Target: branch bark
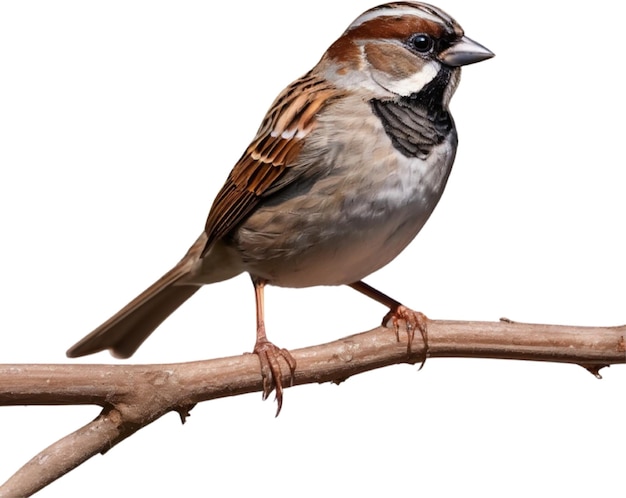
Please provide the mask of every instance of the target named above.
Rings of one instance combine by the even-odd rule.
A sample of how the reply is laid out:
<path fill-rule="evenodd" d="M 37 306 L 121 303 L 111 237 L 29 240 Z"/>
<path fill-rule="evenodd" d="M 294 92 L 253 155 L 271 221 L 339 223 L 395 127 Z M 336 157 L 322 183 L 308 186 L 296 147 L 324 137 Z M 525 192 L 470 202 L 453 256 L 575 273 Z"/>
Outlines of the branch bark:
<path fill-rule="evenodd" d="M 103 453 L 137 431 L 170 411 L 178 412 L 183 423 L 188 413 L 198 402 L 262 390 L 258 359 L 249 353 L 241 356 L 186 363 L 145 365 L 0 365 L 0 405 L 58 405 L 95 404 L 103 407 L 101 414 L 93 421 L 45 449 L 15 473 L 0 489 L 0 497 L 29 496 L 70 471 L 97 453 Z M 606 365 L 626 363 L 626 327 L 576 327 L 514 323 L 506 320 L 498 322 L 469 322 L 428 320 L 429 358 L 454 357 L 493 358 L 559 362 L 579 364 L 599 377 L 599 370 Z M 406 333 L 401 331 L 400 342 L 388 328 L 380 327 L 373 330 L 344 338 L 334 342 L 292 351 L 297 363 L 294 385 L 325 382 L 340 382 L 356 374 L 393 364 L 421 362 L 424 356 L 418 333 L 414 341 L 412 351 L 408 354 Z"/>

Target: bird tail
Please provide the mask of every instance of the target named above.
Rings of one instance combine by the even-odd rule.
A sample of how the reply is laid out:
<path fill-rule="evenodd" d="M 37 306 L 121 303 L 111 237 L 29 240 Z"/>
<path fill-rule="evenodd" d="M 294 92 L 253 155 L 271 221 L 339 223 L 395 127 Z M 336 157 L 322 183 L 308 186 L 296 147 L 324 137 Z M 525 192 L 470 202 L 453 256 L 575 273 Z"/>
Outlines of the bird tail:
<path fill-rule="evenodd" d="M 201 252 L 206 244 L 206 236 L 204 233 L 196 242 L 182 260 L 172 269 L 113 316 L 70 348 L 66 353 L 68 357 L 72 358 L 91 354 L 108 349 L 115 357 L 126 358 L 130 357 L 147 338 L 162 322 L 199 289 L 198 285 L 182 283 L 185 277 L 193 266 L 199 259 Z"/>
<path fill-rule="evenodd" d="M 129 358 L 147 338 L 164 320 L 197 291 L 200 287 L 193 285 L 175 285 L 175 282 L 168 282 L 169 272 L 116 314 L 70 348 L 66 354 L 71 358 L 92 354 L 104 350 L 110 350 L 111 354 L 119 358 Z"/>

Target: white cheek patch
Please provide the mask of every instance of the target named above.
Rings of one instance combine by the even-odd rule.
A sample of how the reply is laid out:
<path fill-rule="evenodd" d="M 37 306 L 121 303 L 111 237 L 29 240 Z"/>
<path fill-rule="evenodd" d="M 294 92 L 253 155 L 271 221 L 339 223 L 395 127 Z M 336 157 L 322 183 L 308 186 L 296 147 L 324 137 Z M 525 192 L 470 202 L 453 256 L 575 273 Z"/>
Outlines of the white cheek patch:
<path fill-rule="evenodd" d="M 371 72 L 373 80 L 384 89 L 396 95 L 407 96 L 419 92 L 436 77 L 439 71 L 439 63 L 431 62 L 425 63 L 419 71 L 409 77 L 401 79 L 395 79 L 388 74 L 374 69 Z"/>

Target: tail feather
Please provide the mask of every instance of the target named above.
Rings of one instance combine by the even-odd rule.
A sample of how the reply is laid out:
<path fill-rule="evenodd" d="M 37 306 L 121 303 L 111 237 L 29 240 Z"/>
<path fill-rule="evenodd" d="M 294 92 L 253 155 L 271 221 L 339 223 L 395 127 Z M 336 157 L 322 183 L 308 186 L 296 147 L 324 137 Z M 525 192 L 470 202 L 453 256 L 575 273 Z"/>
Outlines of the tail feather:
<path fill-rule="evenodd" d="M 91 354 L 108 349 L 115 357 L 126 358 L 130 357 L 155 329 L 172 313 L 199 289 L 198 285 L 180 283 L 200 257 L 199 256 L 206 243 L 206 235 L 204 232 L 190 249 L 183 259 L 171 270 L 122 309 L 108 320 L 78 342 L 67 351 L 67 356 L 72 358 Z"/>
<path fill-rule="evenodd" d="M 162 284 L 158 281 L 119 312 L 73 346 L 67 352 L 67 356 L 72 358 L 90 354 L 109 349 L 114 356 L 121 358 L 129 358 L 155 329 L 172 313 L 198 290 L 199 286 L 187 285 L 176 285 L 172 283 Z"/>

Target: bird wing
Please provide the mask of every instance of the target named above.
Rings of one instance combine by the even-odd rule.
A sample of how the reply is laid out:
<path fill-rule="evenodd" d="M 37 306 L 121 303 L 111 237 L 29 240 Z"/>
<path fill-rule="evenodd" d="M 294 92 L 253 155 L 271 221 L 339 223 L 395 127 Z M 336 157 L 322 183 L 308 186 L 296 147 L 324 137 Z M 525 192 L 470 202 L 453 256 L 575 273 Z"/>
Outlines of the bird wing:
<path fill-rule="evenodd" d="M 298 178 L 303 173 L 289 169 L 296 163 L 306 138 L 315 128 L 318 113 L 330 102 L 340 96 L 342 92 L 323 79 L 309 73 L 285 89 L 274 102 L 262 124 L 254 140 L 234 167 L 224 185 L 215 198 L 206 223 L 207 244 L 203 252 L 203 256 L 215 241 L 223 237 L 242 221 L 265 196 L 283 188 Z"/>

